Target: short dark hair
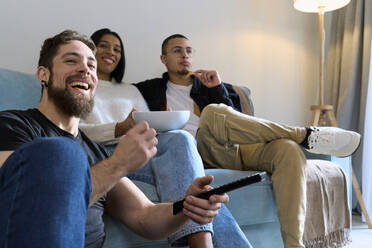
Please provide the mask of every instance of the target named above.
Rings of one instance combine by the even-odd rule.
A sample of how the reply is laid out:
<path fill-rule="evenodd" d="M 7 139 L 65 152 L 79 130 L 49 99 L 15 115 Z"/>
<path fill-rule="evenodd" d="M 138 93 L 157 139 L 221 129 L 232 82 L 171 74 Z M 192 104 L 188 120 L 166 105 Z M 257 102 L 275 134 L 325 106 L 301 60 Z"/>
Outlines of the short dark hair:
<path fill-rule="evenodd" d="M 164 56 L 167 52 L 167 48 L 169 41 L 175 38 L 183 38 L 188 40 L 189 39 L 185 36 L 181 34 L 174 34 L 166 38 L 163 42 L 161 47 L 162 53 Z"/>
<path fill-rule="evenodd" d="M 47 68 L 52 71 L 53 64 L 53 60 L 57 53 L 60 46 L 69 43 L 70 41 L 77 40 L 82 42 L 89 47 L 94 54 L 96 51 L 96 47 L 92 40 L 87 37 L 87 36 L 80 34 L 76 31 L 70 30 L 66 30 L 52 37 L 46 39 L 43 44 L 40 53 L 39 61 L 38 62 L 38 66 L 43 66 Z"/>
<path fill-rule="evenodd" d="M 115 79 L 118 83 L 121 83 L 125 72 L 126 58 L 125 60 L 124 46 L 122 41 L 119 35 L 115 32 L 107 28 L 103 28 L 103 29 L 98 30 L 91 35 L 91 38 L 95 44 L 97 46 L 101 39 L 104 35 L 109 34 L 114 35 L 120 41 L 121 49 L 121 58 L 117 66 L 110 76 Z"/>

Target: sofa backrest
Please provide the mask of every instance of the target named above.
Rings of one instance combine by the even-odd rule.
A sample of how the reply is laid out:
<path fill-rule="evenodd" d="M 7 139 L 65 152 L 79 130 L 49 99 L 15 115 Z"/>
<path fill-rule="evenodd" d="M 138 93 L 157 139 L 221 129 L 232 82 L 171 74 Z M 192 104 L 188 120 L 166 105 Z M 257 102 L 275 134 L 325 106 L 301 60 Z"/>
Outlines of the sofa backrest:
<path fill-rule="evenodd" d="M 41 93 L 41 86 L 38 80 L 35 75 L 0 68 L 0 111 L 4 110 L 13 109 L 17 109 L 22 110 L 36 107 L 40 101 Z"/>
<path fill-rule="evenodd" d="M 236 91 L 239 96 L 240 100 L 241 107 L 242 113 L 249 115 L 254 115 L 254 107 L 251 95 L 251 92 L 249 88 L 245 86 L 241 86 L 233 85 L 234 90 Z"/>
<path fill-rule="evenodd" d="M 35 108 L 38 104 L 40 100 L 41 94 L 41 86 L 36 76 L 31 74 L 0 68 L 0 111 L 4 110 L 15 109 L 22 110 L 31 108 Z M 253 115 L 254 111 L 253 103 L 250 90 L 244 86 L 238 86 L 234 85 L 234 89 L 238 94 L 240 98 L 242 108 L 242 112 L 246 114 Z"/>

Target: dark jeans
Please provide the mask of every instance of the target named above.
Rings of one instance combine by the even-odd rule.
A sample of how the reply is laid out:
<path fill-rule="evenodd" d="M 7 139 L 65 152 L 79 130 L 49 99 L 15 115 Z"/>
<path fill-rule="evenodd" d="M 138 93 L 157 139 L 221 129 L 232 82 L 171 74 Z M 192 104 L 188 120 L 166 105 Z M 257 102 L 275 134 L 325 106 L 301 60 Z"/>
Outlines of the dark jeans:
<path fill-rule="evenodd" d="M 0 248 L 49 247 L 84 248 L 84 238 L 86 217 L 91 189 L 90 172 L 86 154 L 80 145 L 71 139 L 60 137 L 53 138 L 40 138 L 21 146 L 8 158 L 0 169 Z"/>

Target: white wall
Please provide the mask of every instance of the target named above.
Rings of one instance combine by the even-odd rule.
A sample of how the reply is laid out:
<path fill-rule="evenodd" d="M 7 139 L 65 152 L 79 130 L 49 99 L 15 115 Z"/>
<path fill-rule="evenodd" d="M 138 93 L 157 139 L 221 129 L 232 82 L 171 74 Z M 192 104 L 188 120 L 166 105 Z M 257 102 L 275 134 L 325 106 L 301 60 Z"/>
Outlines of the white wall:
<path fill-rule="evenodd" d="M 0 0 L 0 67 L 34 73 L 41 44 L 44 39 L 68 28 L 77 30 L 88 35 L 100 28 L 107 27 L 119 33 L 123 39 L 127 56 L 127 72 L 124 79 L 127 82 L 134 82 L 160 75 L 165 69 L 159 59 L 161 42 L 168 36 L 175 33 L 182 33 L 190 38 L 196 50 L 194 69 L 217 69 L 224 81 L 248 86 L 252 90 L 257 116 L 296 125 L 306 125 L 312 120 L 309 106 L 316 103 L 317 88 L 318 58 L 317 15 L 297 12 L 292 6 L 293 0 L 190 0 L 186 1 L 168 0 L 128 0 L 106 1 L 65 0 L 61 1 L 39 0 Z"/>

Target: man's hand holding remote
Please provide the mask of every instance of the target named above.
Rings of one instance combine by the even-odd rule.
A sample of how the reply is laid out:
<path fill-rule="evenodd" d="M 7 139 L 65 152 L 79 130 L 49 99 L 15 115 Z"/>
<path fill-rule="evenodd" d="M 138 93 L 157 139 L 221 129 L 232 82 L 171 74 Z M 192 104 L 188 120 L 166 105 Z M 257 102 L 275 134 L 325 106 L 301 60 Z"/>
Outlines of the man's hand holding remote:
<path fill-rule="evenodd" d="M 203 188 L 205 189 L 196 194 L 191 195 L 193 196 L 188 196 L 184 199 L 178 201 L 173 204 L 173 214 L 175 215 L 180 212 L 185 205 L 184 200 L 185 202 L 189 198 L 193 198 L 191 199 L 197 198 L 209 200 L 212 204 L 215 200 L 219 200 L 218 196 L 223 196 L 227 192 L 243 187 L 247 185 L 262 181 L 264 178 L 265 172 L 261 172 L 263 173 L 258 173 L 251 176 L 245 177 L 240 179 L 220 186 L 216 188 L 213 188 L 207 184 L 204 184 L 204 187 L 200 187 L 200 189 Z M 193 193 L 189 191 L 193 186 L 189 187 L 188 193 Z M 210 183 L 213 181 L 213 176 L 209 176 L 212 177 Z M 207 177 L 202 177 L 205 178 Z"/>
<path fill-rule="evenodd" d="M 218 209 L 221 208 L 221 203 L 226 203 L 230 200 L 227 194 L 212 195 L 209 199 L 204 199 L 194 196 L 202 192 L 211 190 L 213 188 L 209 185 L 213 180 L 213 176 L 205 176 L 196 179 L 190 186 L 187 191 L 187 197 L 182 201 L 180 210 L 184 214 L 200 224 L 204 224 L 209 223 L 216 217 L 218 213 Z"/>

